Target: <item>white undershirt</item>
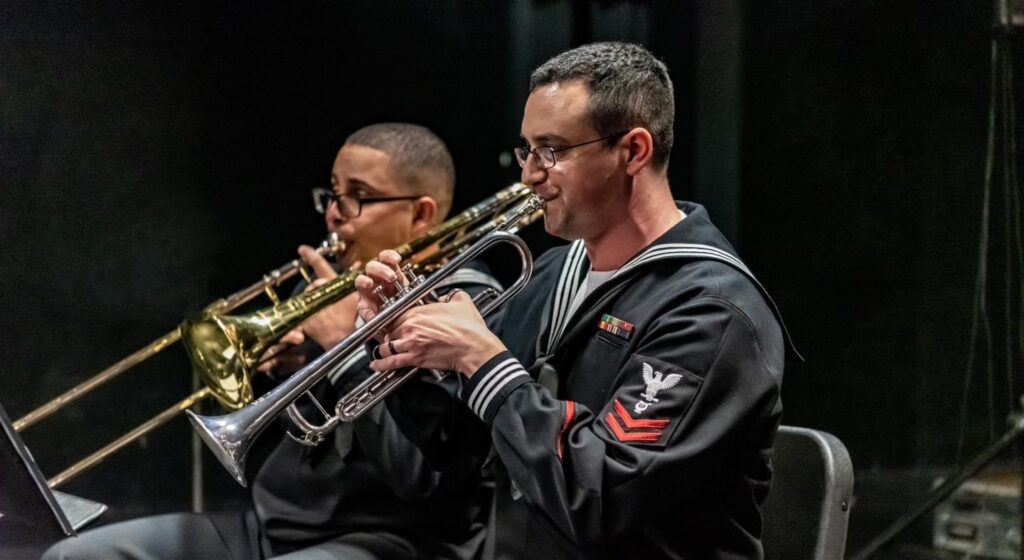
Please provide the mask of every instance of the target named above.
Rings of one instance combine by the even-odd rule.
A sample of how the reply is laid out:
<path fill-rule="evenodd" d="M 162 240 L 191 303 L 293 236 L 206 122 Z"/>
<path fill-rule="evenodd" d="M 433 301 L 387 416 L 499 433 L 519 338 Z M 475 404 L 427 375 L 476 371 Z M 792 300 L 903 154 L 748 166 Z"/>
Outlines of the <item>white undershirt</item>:
<path fill-rule="evenodd" d="M 591 269 L 584 280 L 570 306 L 569 311 L 566 317 L 572 317 L 582 303 L 584 299 L 588 296 L 600 286 L 610 280 L 618 270 L 598 271 Z M 681 210 L 679 210 L 680 220 L 686 219 L 686 214 Z"/>
<path fill-rule="evenodd" d="M 598 271 L 591 269 L 584 280 L 571 304 L 567 317 L 572 317 L 587 296 L 610 279 L 619 270 L 617 269 L 606 271 Z"/>

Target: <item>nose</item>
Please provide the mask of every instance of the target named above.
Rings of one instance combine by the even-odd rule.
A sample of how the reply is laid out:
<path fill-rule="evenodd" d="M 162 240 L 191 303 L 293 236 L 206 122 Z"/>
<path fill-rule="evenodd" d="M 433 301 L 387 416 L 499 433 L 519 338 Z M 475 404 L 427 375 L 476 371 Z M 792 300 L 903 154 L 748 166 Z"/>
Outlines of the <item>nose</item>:
<path fill-rule="evenodd" d="M 548 170 L 543 168 L 539 165 L 537 156 L 531 153 L 527 158 L 521 169 L 521 182 L 526 185 L 531 186 L 542 183 L 546 178 Z"/>
<path fill-rule="evenodd" d="M 348 220 L 341 214 L 340 207 L 337 201 L 331 201 L 325 211 L 325 219 L 328 229 L 332 231 L 346 223 Z"/>

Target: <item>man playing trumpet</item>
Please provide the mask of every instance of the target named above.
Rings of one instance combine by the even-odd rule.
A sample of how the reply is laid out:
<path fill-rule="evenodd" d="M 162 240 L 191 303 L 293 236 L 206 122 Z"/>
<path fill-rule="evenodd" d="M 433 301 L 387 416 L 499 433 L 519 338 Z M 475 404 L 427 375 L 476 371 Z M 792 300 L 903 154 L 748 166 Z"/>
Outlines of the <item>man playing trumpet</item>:
<path fill-rule="evenodd" d="M 582 46 L 552 58 L 532 73 L 521 129 L 525 146 L 515 149 L 524 182 L 545 201 L 545 230 L 572 243 L 542 255 L 529 285 L 509 305 L 501 328 L 489 330 L 466 294 L 454 294 L 448 301 L 416 307 L 394 320 L 370 367 L 380 371 L 410 366 L 455 370 L 465 379 L 460 396 L 489 430 L 496 459 L 495 501 L 485 549 L 500 558 L 762 558 L 760 510 L 772 475 L 768 460 L 781 414 L 780 394 L 786 341 L 779 316 L 767 295 L 699 204 L 673 201 L 667 175 L 672 139 L 674 105 L 672 84 L 665 66 L 642 47 L 615 42 Z M 357 281 L 361 317 L 368 321 L 381 311 L 375 290 L 399 277 L 395 253 L 383 252 Z"/>

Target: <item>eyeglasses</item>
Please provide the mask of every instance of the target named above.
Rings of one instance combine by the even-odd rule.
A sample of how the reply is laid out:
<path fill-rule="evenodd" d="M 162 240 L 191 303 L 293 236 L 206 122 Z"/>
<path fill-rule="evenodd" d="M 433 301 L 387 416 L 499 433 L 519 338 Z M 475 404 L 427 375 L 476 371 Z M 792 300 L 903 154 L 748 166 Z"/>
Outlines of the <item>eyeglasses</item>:
<path fill-rule="evenodd" d="M 360 216 L 363 206 L 367 204 L 417 200 L 421 196 L 379 197 L 360 198 L 349 195 L 337 195 L 331 189 L 321 188 L 313 188 L 312 194 L 315 210 L 324 215 L 331 203 L 339 204 L 339 210 L 342 216 L 350 219 Z"/>
<path fill-rule="evenodd" d="M 529 146 L 517 147 L 513 149 L 517 160 L 520 166 L 525 168 L 529 155 L 533 154 L 540 169 L 548 169 L 554 166 L 557 162 L 555 157 L 555 153 L 563 152 L 575 148 L 602 141 L 608 140 L 622 136 L 630 131 L 627 130 L 593 140 L 569 146 L 562 147 L 540 146 L 531 149 Z"/>

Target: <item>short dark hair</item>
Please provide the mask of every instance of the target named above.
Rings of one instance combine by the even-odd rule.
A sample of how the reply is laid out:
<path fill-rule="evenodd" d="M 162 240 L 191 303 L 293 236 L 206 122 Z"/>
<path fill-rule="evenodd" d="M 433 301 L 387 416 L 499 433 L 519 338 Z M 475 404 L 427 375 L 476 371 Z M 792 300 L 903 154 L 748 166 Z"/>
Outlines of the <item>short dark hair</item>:
<path fill-rule="evenodd" d="M 366 126 L 351 134 L 346 140 L 346 144 L 360 145 L 382 151 L 390 157 L 390 168 L 393 174 L 410 188 L 421 194 L 433 197 L 438 204 L 437 221 L 443 219 L 451 208 L 455 179 L 455 170 L 451 154 L 443 141 L 427 127 L 406 123 L 379 123 Z"/>
<path fill-rule="evenodd" d="M 668 164 L 673 141 L 674 105 L 673 86 L 666 66 L 642 46 L 618 42 L 603 42 L 584 45 L 562 53 L 550 59 L 535 70 L 530 76 L 530 92 L 544 85 L 576 80 L 582 80 L 589 92 L 589 115 L 592 125 L 600 136 L 606 136 L 637 126 L 647 128 L 654 140 L 653 164 L 660 169 Z"/>

